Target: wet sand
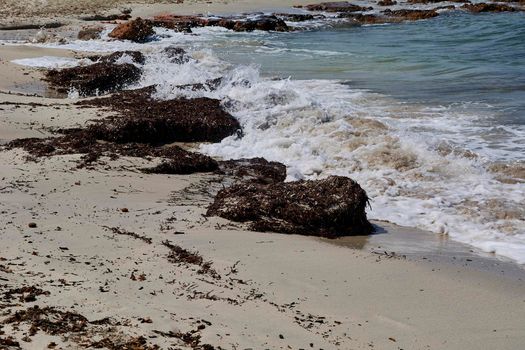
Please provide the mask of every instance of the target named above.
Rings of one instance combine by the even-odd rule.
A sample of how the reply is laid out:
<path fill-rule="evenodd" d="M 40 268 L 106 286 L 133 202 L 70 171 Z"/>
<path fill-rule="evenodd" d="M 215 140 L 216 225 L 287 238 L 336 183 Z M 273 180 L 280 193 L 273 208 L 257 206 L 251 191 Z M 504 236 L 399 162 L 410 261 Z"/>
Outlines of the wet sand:
<path fill-rule="evenodd" d="M 486 256 L 480 256 L 469 248 L 432 234 L 377 222 L 378 234 L 368 237 L 352 237 L 329 241 L 304 236 L 249 232 L 241 225 L 203 215 L 212 198 L 210 194 L 218 183 L 215 175 L 146 175 L 137 170 L 156 161 L 124 157 L 117 160 L 105 158 L 94 168 L 76 169 L 76 155 L 29 160 L 23 150 L 0 151 L 0 237 L 2 241 L 0 266 L 0 324 L 16 312 L 36 305 L 79 313 L 89 321 L 82 332 L 50 334 L 41 329 L 26 342 L 30 326 L 27 322 L 2 324 L 0 338 L 11 336 L 20 342 L 22 349 L 43 349 L 54 343 L 61 349 L 84 348 L 106 337 L 115 342 L 142 336 L 152 345 L 191 349 L 203 344 L 225 349 L 322 349 L 519 349 L 525 344 L 525 284 L 521 267 Z M 80 109 L 68 100 L 32 96 L 39 77 L 33 69 L 27 70 L 9 63 L 12 59 L 58 54 L 54 50 L 0 45 L 0 139 L 4 142 L 21 137 L 40 137 L 49 135 L 49 128 L 81 126 L 88 120 L 104 117 L 107 112 L 95 109 Z M 165 241 L 201 255 L 217 274 L 203 273 L 202 266 L 169 259 L 170 250 Z M 47 292 L 30 299 L 5 299 L 6 291 L 33 285 Z M 187 343 L 181 333 L 200 337 L 197 345 Z M 105 326 L 92 322 L 110 317 Z"/>

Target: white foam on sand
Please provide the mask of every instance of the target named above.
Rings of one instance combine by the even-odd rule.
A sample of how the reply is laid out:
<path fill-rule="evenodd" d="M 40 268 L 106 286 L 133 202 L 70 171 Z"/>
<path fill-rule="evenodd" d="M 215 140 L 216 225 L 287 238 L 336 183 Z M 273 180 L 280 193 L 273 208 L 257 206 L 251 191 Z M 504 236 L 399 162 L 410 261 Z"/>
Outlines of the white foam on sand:
<path fill-rule="evenodd" d="M 39 57 L 30 58 L 18 59 L 11 61 L 16 64 L 30 67 L 41 68 L 46 68 L 51 69 L 73 67 L 79 65 L 79 60 L 74 58 L 51 56 L 43 56 Z"/>

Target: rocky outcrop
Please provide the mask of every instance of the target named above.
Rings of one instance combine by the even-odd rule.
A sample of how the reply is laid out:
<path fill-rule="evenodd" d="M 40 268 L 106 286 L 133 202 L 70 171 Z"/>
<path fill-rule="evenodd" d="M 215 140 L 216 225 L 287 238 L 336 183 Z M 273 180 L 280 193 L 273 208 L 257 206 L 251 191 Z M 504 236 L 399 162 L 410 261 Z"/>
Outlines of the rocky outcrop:
<path fill-rule="evenodd" d="M 370 7 L 364 7 L 352 4 L 346 1 L 340 1 L 338 2 L 325 2 L 317 4 L 313 4 L 304 6 L 304 8 L 310 11 L 338 12 L 355 12 L 371 10 L 374 8 Z"/>
<path fill-rule="evenodd" d="M 138 18 L 119 25 L 108 35 L 111 37 L 120 40 L 130 40 L 136 42 L 145 42 L 148 38 L 154 34 L 153 25 L 151 21 Z"/>
<path fill-rule="evenodd" d="M 251 230 L 260 231 L 269 231 L 292 234 L 311 235 L 330 237 L 336 237 L 355 234 L 370 234 L 373 229 L 366 217 L 365 209 L 368 202 L 368 198 L 364 190 L 354 181 L 346 177 L 332 176 L 324 180 L 270 183 L 266 185 L 254 182 L 247 182 L 234 185 L 219 192 L 207 212 L 207 216 L 219 216 L 236 222 L 246 222 Z"/>
<path fill-rule="evenodd" d="M 264 184 L 282 182 L 286 179 L 286 167 L 284 164 L 277 162 L 270 162 L 263 158 L 252 158 L 250 159 L 242 159 L 223 161 L 219 162 L 219 172 L 225 175 L 236 178 L 238 180 L 246 182 L 247 181 L 255 181 Z"/>
<path fill-rule="evenodd" d="M 445 2 L 464 3 L 470 3 L 470 1 L 468 0 L 407 0 L 407 3 L 414 4 L 433 4 Z"/>
<path fill-rule="evenodd" d="M 395 19 L 393 20 L 408 21 L 412 21 L 436 17 L 440 14 L 434 10 L 410 10 L 406 9 L 394 10 L 387 9 L 382 12 L 385 16 Z"/>
<path fill-rule="evenodd" d="M 50 87 L 61 93 L 66 93 L 72 89 L 76 89 L 82 96 L 87 96 L 106 93 L 116 91 L 139 80 L 142 70 L 133 64 L 117 64 L 106 62 L 100 62 L 85 66 L 80 66 L 56 70 L 49 70 L 45 76 L 45 80 L 49 83 Z"/>
<path fill-rule="evenodd" d="M 495 3 L 478 3 L 474 4 L 466 4 L 462 6 L 461 7 L 461 8 L 474 13 L 495 12 L 513 12 L 518 11 L 516 8 L 505 4 Z"/>
<path fill-rule="evenodd" d="M 342 18 L 346 18 L 351 21 L 358 25 L 371 24 L 377 24 L 388 23 L 394 20 L 388 18 L 384 16 L 379 16 L 374 14 L 346 13 L 344 14 L 340 14 L 339 17 Z"/>
<path fill-rule="evenodd" d="M 279 13 L 275 13 L 274 15 L 286 21 L 293 22 L 302 22 L 317 19 L 325 18 L 325 16 L 321 15 L 303 14 L 280 13 Z"/>
<path fill-rule="evenodd" d="M 172 63 L 179 64 L 183 64 L 189 62 L 191 58 L 183 48 L 170 46 L 164 49 L 163 52 L 170 60 Z"/>
<path fill-rule="evenodd" d="M 397 4 L 397 1 L 393 0 L 381 0 L 377 2 L 377 5 L 382 6 L 392 6 Z"/>
<path fill-rule="evenodd" d="M 108 21 L 125 20 L 129 20 L 132 16 L 128 13 L 122 13 L 118 14 L 113 14 L 103 15 L 97 14 L 90 16 L 85 16 L 79 17 L 80 20 L 87 21 Z"/>
<path fill-rule="evenodd" d="M 207 98 L 162 100 L 156 100 L 150 97 L 155 90 L 154 86 L 137 90 L 125 91 L 106 97 L 83 101 L 79 104 L 110 108 L 119 113 L 117 117 L 107 118 L 89 127 L 98 139 L 119 143 L 134 142 L 153 144 L 162 144 L 174 142 L 218 142 L 226 137 L 240 132 L 241 127 L 236 119 L 221 108 L 219 100 Z"/>
<path fill-rule="evenodd" d="M 103 30 L 103 27 L 99 26 L 92 26 L 88 27 L 83 27 L 79 32 L 77 36 L 78 40 L 92 40 L 99 39 Z"/>
<path fill-rule="evenodd" d="M 354 13 L 342 13 L 338 16 L 341 18 L 346 18 L 358 24 L 372 24 L 395 23 L 406 21 L 413 21 L 432 18 L 438 16 L 439 14 L 435 9 L 431 10 L 408 10 L 404 9 L 398 10 L 393 10 L 387 9 L 382 12 L 383 15 Z"/>
<path fill-rule="evenodd" d="M 273 15 L 264 15 L 248 18 L 220 17 L 205 18 L 194 16 L 162 15 L 154 17 L 153 22 L 154 25 L 183 32 L 187 32 L 196 27 L 217 26 L 232 30 L 241 32 L 258 30 L 265 31 L 289 31 L 290 29 L 286 24 L 283 19 Z"/>

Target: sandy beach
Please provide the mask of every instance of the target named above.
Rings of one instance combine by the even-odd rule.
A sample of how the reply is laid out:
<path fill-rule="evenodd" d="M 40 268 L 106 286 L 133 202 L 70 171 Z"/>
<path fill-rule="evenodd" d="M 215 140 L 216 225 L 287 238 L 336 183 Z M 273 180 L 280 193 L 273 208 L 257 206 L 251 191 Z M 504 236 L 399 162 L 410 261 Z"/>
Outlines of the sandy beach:
<path fill-rule="evenodd" d="M 115 159 L 103 155 L 93 166 L 78 167 L 79 153 L 36 158 L 19 148 L 0 151 L 0 322 L 0 349 L 10 349 L 322 349 L 521 349 L 525 344 L 525 269 L 513 262 L 449 240 L 446 236 L 373 220 L 377 235 L 331 239 L 249 231 L 243 224 L 205 215 L 217 192 L 224 186 L 222 175 L 207 173 L 186 175 L 144 174 L 140 169 L 157 164 L 159 159 L 122 156 Z M 72 99 L 58 98 L 43 80 L 42 70 L 14 64 L 12 60 L 45 56 L 80 57 L 87 53 L 22 45 L 1 45 L 0 50 L 0 144 L 17 139 L 50 137 L 56 129 L 82 127 L 88 122 L 110 116 L 112 112 L 102 108 L 78 106 Z M 286 7 L 308 1 L 254 1 L 161 3 L 141 1 L 140 5 L 126 1 L 49 1 L 46 8 L 38 0 L 20 7 L 20 2 L 3 1 L 0 10 L 20 23 L 69 19 L 71 32 L 79 29 L 77 15 L 131 8 L 133 16 L 149 17 L 166 12 L 185 14 L 209 12 L 223 13 Z"/>

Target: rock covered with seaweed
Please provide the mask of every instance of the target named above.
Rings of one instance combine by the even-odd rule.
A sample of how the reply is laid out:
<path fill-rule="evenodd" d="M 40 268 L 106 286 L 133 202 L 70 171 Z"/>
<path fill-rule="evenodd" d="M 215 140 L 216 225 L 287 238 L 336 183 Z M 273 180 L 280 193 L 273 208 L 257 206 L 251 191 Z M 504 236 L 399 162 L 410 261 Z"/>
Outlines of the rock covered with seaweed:
<path fill-rule="evenodd" d="M 207 216 L 219 216 L 234 221 L 248 223 L 249 229 L 256 231 L 270 231 L 291 234 L 311 235 L 327 237 L 336 237 L 355 234 L 370 234 L 373 229 L 366 217 L 365 209 L 368 203 L 368 198 L 365 191 L 356 182 L 349 178 L 340 176 L 332 176 L 322 180 L 316 180 L 262 184 L 254 182 L 247 182 L 236 184 L 219 192 L 207 212 Z"/>

